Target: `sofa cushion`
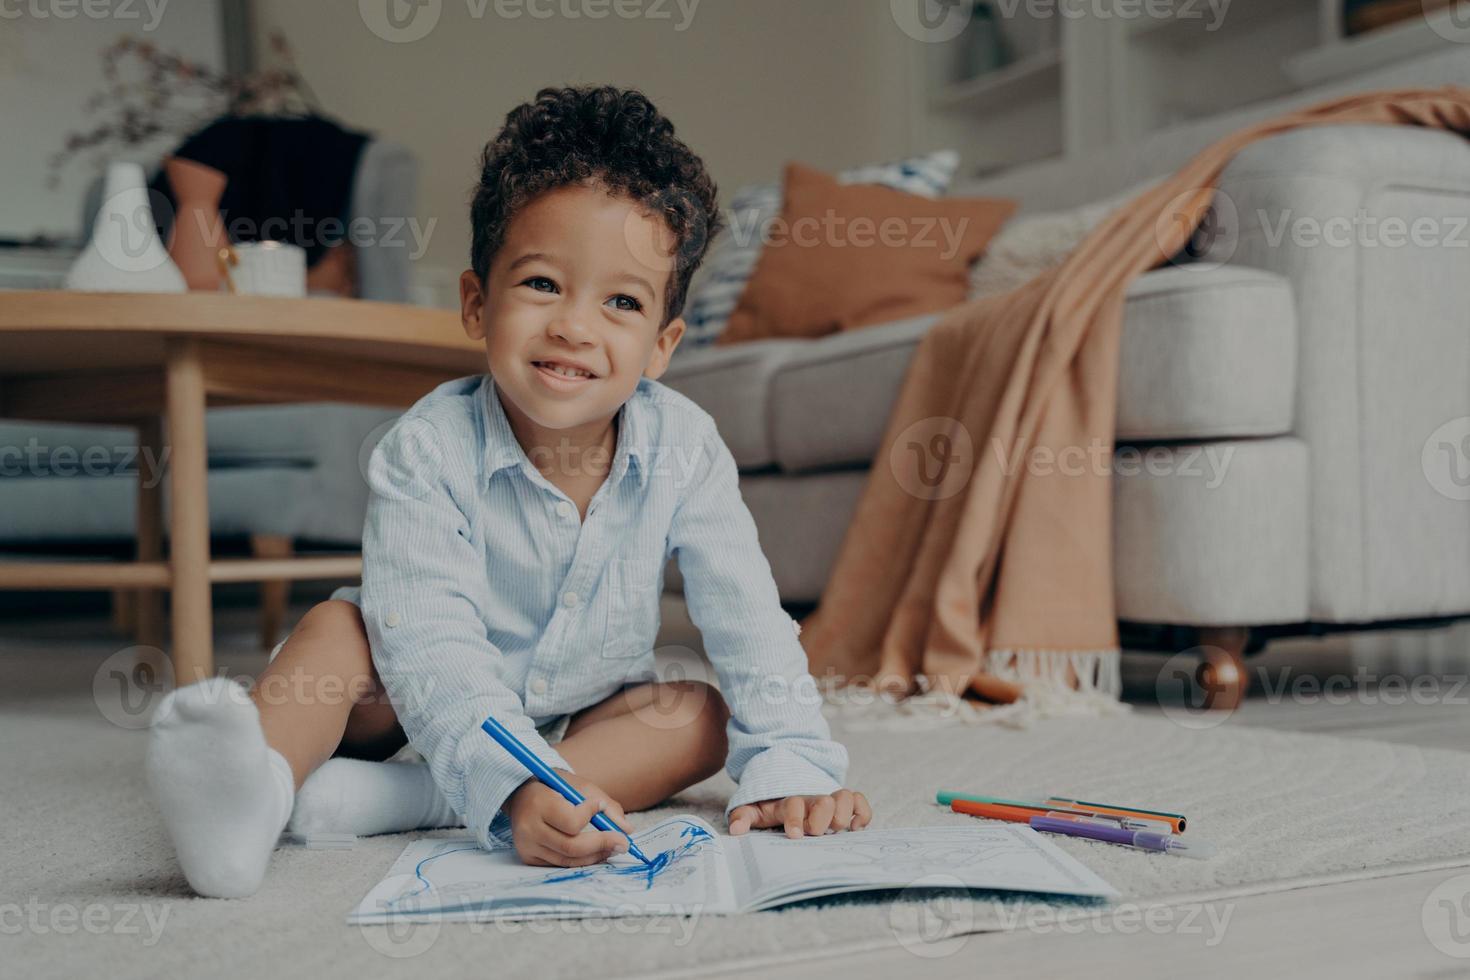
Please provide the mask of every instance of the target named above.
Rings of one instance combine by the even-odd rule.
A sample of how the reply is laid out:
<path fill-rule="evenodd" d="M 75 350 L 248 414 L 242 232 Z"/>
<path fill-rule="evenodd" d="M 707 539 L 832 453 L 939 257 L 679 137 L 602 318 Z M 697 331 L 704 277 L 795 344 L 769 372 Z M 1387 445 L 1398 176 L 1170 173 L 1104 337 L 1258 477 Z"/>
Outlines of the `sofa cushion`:
<path fill-rule="evenodd" d="M 968 271 L 1015 209 L 1014 201 L 986 198 L 931 199 L 876 185 L 844 185 L 822 172 L 795 162 L 786 165 L 780 230 L 763 249 L 754 272 L 716 345 L 722 346 L 770 337 L 813 338 L 951 308 L 968 298 Z"/>
<path fill-rule="evenodd" d="M 770 376 L 803 341 L 771 339 L 724 347 L 708 346 L 689 350 L 679 349 L 660 381 L 692 398 L 715 418 L 721 435 L 741 470 L 757 470 L 773 465 L 774 457 L 768 423 Z"/>
<path fill-rule="evenodd" d="M 1139 622 L 1193 624 L 1302 622 L 1308 615 L 1308 449 L 1301 440 L 1289 437 L 1119 448 L 1113 458 L 1113 575 L 1118 616 Z M 799 475 L 757 474 L 741 480 L 741 491 L 753 519 L 783 602 L 797 604 L 816 602 L 823 592 L 867 479 L 864 471 L 844 470 Z M 681 592 L 685 586 L 675 564 L 665 574 L 666 591 Z"/>
<path fill-rule="evenodd" d="M 1295 312 L 1289 283 L 1280 276 L 1248 268 L 1167 268 L 1140 277 L 1129 290 L 1122 341 L 1117 434 L 1119 441 L 1274 436 L 1291 432 L 1296 370 Z M 940 315 L 930 315 L 813 340 L 769 340 L 742 347 L 693 351 L 675 359 L 662 380 L 710 410 L 742 469 L 776 466 L 789 472 L 868 463 L 876 450 L 915 346 Z"/>
<path fill-rule="evenodd" d="M 1200 439 L 1283 435 L 1292 431 L 1297 371 L 1297 322 L 1290 280 L 1277 274 L 1245 267 L 1219 267 L 1202 271 L 1186 266 L 1155 271 L 1136 280 L 1129 290 L 1121 348 L 1117 432 L 1118 440 Z"/>
<path fill-rule="evenodd" d="M 328 403 L 295 405 L 235 407 L 209 410 L 208 427 L 211 531 L 217 534 L 256 533 L 284 534 L 318 543 L 358 547 L 368 500 L 365 466 L 373 448 L 399 415 L 397 410 Z M 93 540 L 132 534 L 132 497 L 117 496 L 138 483 L 138 465 L 148 474 L 158 473 L 157 460 L 139 459 L 132 427 L 62 425 L 0 420 L 0 541 Z M 285 480 L 292 488 L 289 500 L 248 488 L 276 486 Z M 73 498 L 96 503 L 80 509 L 64 506 Z M 53 513 L 36 516 L 48 500 Z M 215 493 L 217 483 L 227 495 Z"/>
<path fill-rule="evenodd" d="M 756 265 L 769 227 L 782 210 L 782 186 L 778 183 L 745 186 L 734 191 L 726 208 L 728 225 L 715 239 L 692 289 L 684 316 L 688 327 L 683 344 L 691 348 L 712 344 L 724 329 Z M 861 166 L 841 172 L 836 179 L 842 184 L 876 184 L 935 199 L 946 191 L 960 162 L 955 150 L 941 150 L 927 155 L 897 162 Z"/>
<path fill-rule="evenodd" d="M 135 472 L 138 458 L 136 429 L 120 426 L 0 420 L 0 477 L 109 476 L 121 472 Z M 316 445 L 311 431 L 312 407 L 298 406 L 212 408 L 208 414 L 206 430 L 210 468 L 256 465 L 310 467 L 316 463 Z"/>
<path fill-rule="evenodd" d="M 135 474 L 120 473 L 89 479 L 0 479 L 0 545 L 35 545 L 58 542 L 89 543 L 127 541 L 135 536 L 138 482 Z M 300 539 L 314 539 L 312 515 L 319 497 L 313 471 L 296 467 L 247 466 L 210 469 L 207 479 L 210 531 L 216 537 L 256 534 L 277 534 Z M 168 482 L 163 482 L 166 515 L 170 494 Z"/>
<path fill-rule="evenodd" d="M 121 427 L 0 420 L 0 479 L 34 477 L 111 475 L 119 471 L 135 472 L 138 454 L 136 430 Z"/>

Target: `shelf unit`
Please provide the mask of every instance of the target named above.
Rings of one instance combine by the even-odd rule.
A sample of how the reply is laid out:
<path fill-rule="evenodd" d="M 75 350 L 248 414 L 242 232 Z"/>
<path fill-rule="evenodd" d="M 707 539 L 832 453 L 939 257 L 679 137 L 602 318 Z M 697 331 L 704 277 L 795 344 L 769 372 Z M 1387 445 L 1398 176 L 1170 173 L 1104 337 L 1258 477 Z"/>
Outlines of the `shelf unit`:
<path fill-rule="evenodd" d="M 61 287 L 67 273 L 78 252 L 77 247 L 58 247 L 52 248 L 24 247 L 0 247 L 0 290 L 37 289 L 52 289 Z"/>
<path fill-rule="evenodd" d="M 1332 11 L 1341 9 L 1337 4 L 1324 0 L 1322 41 L 1320 45 L 1286 59 L 1284 69 L 1297 85 L 1306 87 L 1348 76 L 1431 51 L 1448 43 L 1470 44 L 1470 4 L 1444 9 L 1423 17 L 1416 17 L 1376 30 L 1352 37 L 1344 37 L 1340 19 L 1332 19 Z"/>
<path fill-rule="evenodd" d="M 975 78 L 953 79 L 954 66 L 963 62 L 964 35 L 941 44 L 909 44 L 914 140 L 928 150 L 950 145 L 960 150 L 966 175 L 994 171 L 1061 154 L 1078 155 L 1115 142 L 1141 138 L 1160 129 L 1366 71 L 1457 43 L 1470 47 L 1470 1 L 1351 38 L 1344 37 L 1342 0 L 1231 0 L 1220 15 L 1208 0 L 1177 0 L 1171 16 L 1142 16 L 1138 11 L 1158 9 L 1129 0 L 1110 16 L 1074 4 L 1070 15 L 1057 14 L 1060 5 L 991 2 L 991 9 L 1014 61 Z"/>
<path fill-rule="evenodd" d="M 1295 3 L 1291 0 L 1231 0 L 1222 13 L 1218 13 L 1204 0 L 1181 0 L 1175 3 L 1171 16 L 1159 17 L 1138 16 L 1121 19 L 1123 34 L 1132 38 L 1171 43 L 1209 43 L 1212 35 L 1223 32 L 1235 32 L 1247 26 L 1271 20 L 1285 12 L 1289 14 L 1298 11 L 1310 12 L 1317 0 Z"/>
<path fill-rule="evenodd" d="M 936 110 L 977 112 L 1032 100 L 1040 96 L 1054 95 L 1060 91 L 1062 60 L 1060 50 L 1053 49 L 1026 56 L 1008 65 L 975 78 L 947 84 L 930 94 L 930 107 Z"/>

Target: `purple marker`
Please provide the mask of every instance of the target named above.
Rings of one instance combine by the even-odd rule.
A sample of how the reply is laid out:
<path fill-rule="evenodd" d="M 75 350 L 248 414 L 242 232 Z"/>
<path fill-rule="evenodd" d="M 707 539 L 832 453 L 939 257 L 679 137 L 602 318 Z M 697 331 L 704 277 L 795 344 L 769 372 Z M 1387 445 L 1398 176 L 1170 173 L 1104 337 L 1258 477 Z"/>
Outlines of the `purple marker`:
<path fill-rule="evenodd" d="M 1158 852 L 1169 853 L 1197 859 L 1206 859 L 1214 855 L 1214 845 L 1197 841 L 1186 841 L 1170 834 L 1126 829 L 1121 826 L 1040 816 L 1030 818 L 1029 825 L 1038 831 L 1085 838 Z"/>

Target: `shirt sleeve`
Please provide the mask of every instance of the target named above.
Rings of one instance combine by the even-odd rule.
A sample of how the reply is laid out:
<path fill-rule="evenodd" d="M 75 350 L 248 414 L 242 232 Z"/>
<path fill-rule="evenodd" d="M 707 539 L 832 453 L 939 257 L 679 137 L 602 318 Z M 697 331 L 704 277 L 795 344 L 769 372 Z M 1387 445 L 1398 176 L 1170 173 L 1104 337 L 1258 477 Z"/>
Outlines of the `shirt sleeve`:
<path fill-rule="evenodd" d="M 832 740 L 829 725 L 820 712 L 822 699 L 810 674 L 794 620 L 783 610 L 769 564 L 760 547 L 756 527 L 739 493 L 737 467 L 728 449 L 711 423 L 672 522 L 669 542 L 682 574 L 687 605 L 719 680 L 721 691 L 729 708 L 727 773 L 739 784 L 725 813 L 742 804 L 794 795 L 825 795 L 841 788 L 849 760 L 845 748 Z"/>
<path fill-rule="evenodd" d="M 472 460 L 452 458 L 456 442 L 442 438 L 433 423 L 421 417 L 407 416 L 378 444 L 369 464 L 370 497 L 363 544 L 364 566 L 361 606 L 376 669 L 412 746 L 426 757 L 437 785 L 486 849 L 508 842 L 508 820 L 498 814 L 504 801 L 530 774 L 479 728 L 486 716 L 493 715 L 550 766 L 571 772 L 571 766 L 539 736 L 517 693 L 502 681 L 504 656 L 488 636 L 485 611 L 489 606 L 489 580 L 484 558 L 472 542 L 474 530 L 455 496 L 471 491 L 476 468 Z"/>

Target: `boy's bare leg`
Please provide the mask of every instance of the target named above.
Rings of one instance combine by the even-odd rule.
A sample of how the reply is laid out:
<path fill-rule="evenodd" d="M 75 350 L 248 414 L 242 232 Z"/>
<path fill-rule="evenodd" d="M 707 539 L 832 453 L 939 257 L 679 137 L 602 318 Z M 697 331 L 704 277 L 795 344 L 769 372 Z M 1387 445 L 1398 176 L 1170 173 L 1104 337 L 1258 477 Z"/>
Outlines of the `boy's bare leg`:
<path fill-rule="evenodd" d="M 253 693 L 267 744 L 289 762 L 298 790 L 288 829 L 297 835 L 342 834 L 368 835 L 461 825 L 459 818 L 435 784 L 427 765 L 379 765 L 405 745 L 407 741 L 372 663 L 369 644 L 358 606 L 343 601 L 330 601 L 314 607 L 298 625 L 268 669 L 260 677 Z"/>
<path fill-rule="evenodd" d="M 386 701 L 378 698 L 360 615 L 350 603 L 325 603 L 311 611 L 251 695 L 228 678 L 212 678 L 174 691 L 162 702 L 152 724 L 147 764 L 149 782 L 186 877 L 197 893 L 216 897 L 244 897 L 258 888 L 279 835 L 292 814 L 297 787 L 341 745 L 350 732 L 353 747 L 375 753 L 401 737 Z M 412 795 L 420 811 L 448 808 L 421 767 L 381 767 L 393 770 L 394 791 L 374 794 L 401 810 L 400 799 Z M 418 780 L 416 795 L 397 791 L 402 779 Z"/>
<path fill-rule="evenodd" d="M 283 648 L 259 678 L 252 694 L 267 744 L 285 757 L 291 767 L 297 788 L 334 754 L 379 761 L 390 756 L 405 744 L 405 737 L 373 669 L 368 640 L 358 607 L 346 601 L 330 600 L 312 608 L 292 632 Z"/>
<path fill-rule="evenodd" d="M 576 715 L 556 748 L 578 774 L 602 788 L 627 811 L 646 809 L 719 771 L 726 759 L 728 709 L 716 689 L 698 681 L 674 681 L 633 686 Z"/>
<path fill-rule="evenodd" d="M 299 623 L 275 659 L 258 680 L 253 694 L 267 743 L 289 761 L 298 787 L 334 755 L 377 761 L 388 758 L 405 744 L 406 739 L 377 677 L 358 606 L 342 601 L 328 601 L 313 608 Z M 603 788 L 627 810 L 644 809 L 717 772 L 725 762 L 727 709 L 717 690 L 698 681 L 671 681 L 632 686 L 575 715 L 558 750 L 579 773 Z"/>

